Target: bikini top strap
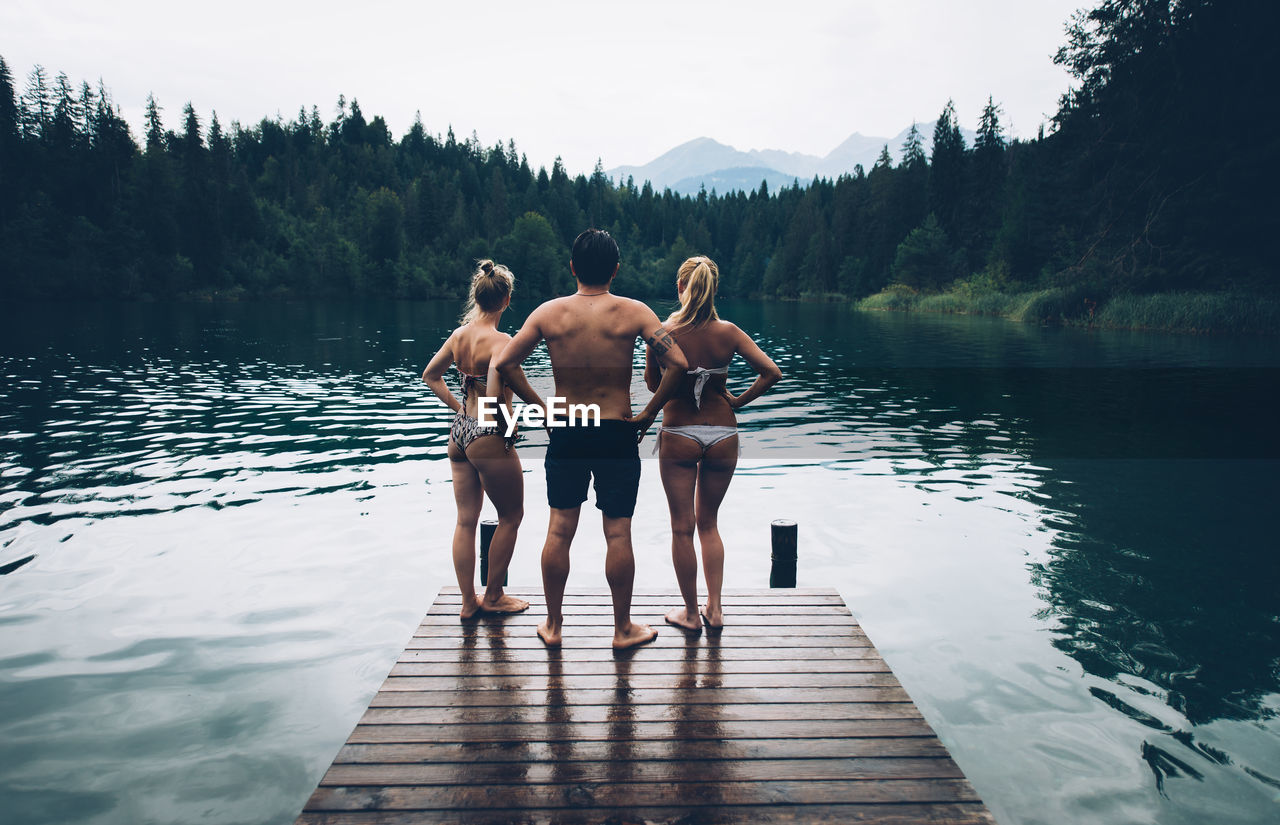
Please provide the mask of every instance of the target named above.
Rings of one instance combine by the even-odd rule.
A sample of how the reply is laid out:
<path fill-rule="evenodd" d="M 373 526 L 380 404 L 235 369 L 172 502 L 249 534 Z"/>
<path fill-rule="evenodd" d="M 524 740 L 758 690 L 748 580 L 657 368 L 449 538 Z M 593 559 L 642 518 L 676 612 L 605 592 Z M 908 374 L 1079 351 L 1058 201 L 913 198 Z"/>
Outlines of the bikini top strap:
<path fill-rule="evenodd" d="M 695 381 L 693 392 L 695 403 L 695 408 L 700 409 L 702 395 L 706 384 L 713 375 L 719 374 L 723 374 L 727 375 L 728 371 L 728 365 L 718 368 L 711 368 L 699 367 L 689 370 L 686 374 L 695 376 Z"/>
<path fill-rule="evenodd" d="M 459 366 L 455 364 L 455 366 L 462 377 L 463 402 L 465 405 L 471 387 L 476 383 L 485 383 L 488 376 L 480 375 L 473 375 L 466 372 Z"/>

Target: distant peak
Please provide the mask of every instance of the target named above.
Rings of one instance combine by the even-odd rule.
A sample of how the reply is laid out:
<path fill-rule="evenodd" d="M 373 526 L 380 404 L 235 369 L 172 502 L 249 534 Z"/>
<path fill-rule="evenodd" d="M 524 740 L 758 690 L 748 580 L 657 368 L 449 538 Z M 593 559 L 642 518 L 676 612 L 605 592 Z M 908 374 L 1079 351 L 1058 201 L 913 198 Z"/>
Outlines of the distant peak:
<path fill-rule="evenodd" d="M 708 136 L 700 136 L 681 144 L 676 148 L 687 147 L 713 147 L 728 148 L 732 149 L 733 147 L 722 143 Z"/>

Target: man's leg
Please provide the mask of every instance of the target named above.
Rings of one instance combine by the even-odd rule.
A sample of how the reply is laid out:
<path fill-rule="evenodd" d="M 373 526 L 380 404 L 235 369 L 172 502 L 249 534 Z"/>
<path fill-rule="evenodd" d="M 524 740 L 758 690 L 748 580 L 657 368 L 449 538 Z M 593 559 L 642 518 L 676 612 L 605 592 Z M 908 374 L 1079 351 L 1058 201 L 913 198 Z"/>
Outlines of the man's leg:
<path fill-rule="evenodd" d="M 547 618 L 537 628 L 538 634 L 547 645 L 552 646 L 561 644 L 563 617 L 562 612 L 563 596 L 570 568 L 569 550 L 576 531 L 580 513 L 580 506 L 571 508 L 551 508 L 547 535 L 541 558 L 544 589 L 547 605 Z"/>
<path fill-rule="evenodd" d="M 634 577 L 634 558 L 631 536 L 631 518 L 614 518 L 603 516 L 603 526 L 607 544 L 606 557 L 606 577 L 611 591 L 614 611 L 615 629 L 613 644 L 614 649 L 628 648 L 651 641 L 657 636 L 657 631 L 647 625 L 630 621 L 630 610 Z"/>

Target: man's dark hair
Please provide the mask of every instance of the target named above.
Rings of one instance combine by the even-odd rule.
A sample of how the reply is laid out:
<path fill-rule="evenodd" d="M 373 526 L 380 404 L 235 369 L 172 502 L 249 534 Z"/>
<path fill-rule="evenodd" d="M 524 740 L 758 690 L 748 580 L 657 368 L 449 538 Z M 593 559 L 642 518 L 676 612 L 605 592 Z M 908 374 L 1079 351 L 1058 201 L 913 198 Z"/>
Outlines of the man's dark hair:
<path fill-rule="evenodd" d="M 614 273 L 620 258 L 618 246 L 608 232 L 596 229 L 588 229 L 577 236 L 572 247 L 571 260 L 574 272 L 578 280 L 584 285 L 601 286 L 607 284 Z"/>

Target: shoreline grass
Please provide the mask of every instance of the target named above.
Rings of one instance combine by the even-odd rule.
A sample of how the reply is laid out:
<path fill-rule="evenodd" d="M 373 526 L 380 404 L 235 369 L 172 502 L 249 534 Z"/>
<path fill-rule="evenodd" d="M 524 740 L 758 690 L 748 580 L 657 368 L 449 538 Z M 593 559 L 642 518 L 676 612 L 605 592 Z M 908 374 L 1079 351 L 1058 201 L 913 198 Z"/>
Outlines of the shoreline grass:
<path fill-rule="evenodd" d="M 898 284 L 857 302 L 856 308 L 866 311 L 892 311 L 995 316 L 1026 323 L 1057 324 L 1112 329 L 1142 330 L 1197 334 L 1239 333 L 1269 335 L 1280 334 L 1280 299 L 1242 293 L 1178 292 L 1137 295 L 1120 294 L 1107 297 L 1083 287 L 1058 287 L 1022 292 L 985 291 L 970 293 L 954 291 L 924 294 Z"/>

